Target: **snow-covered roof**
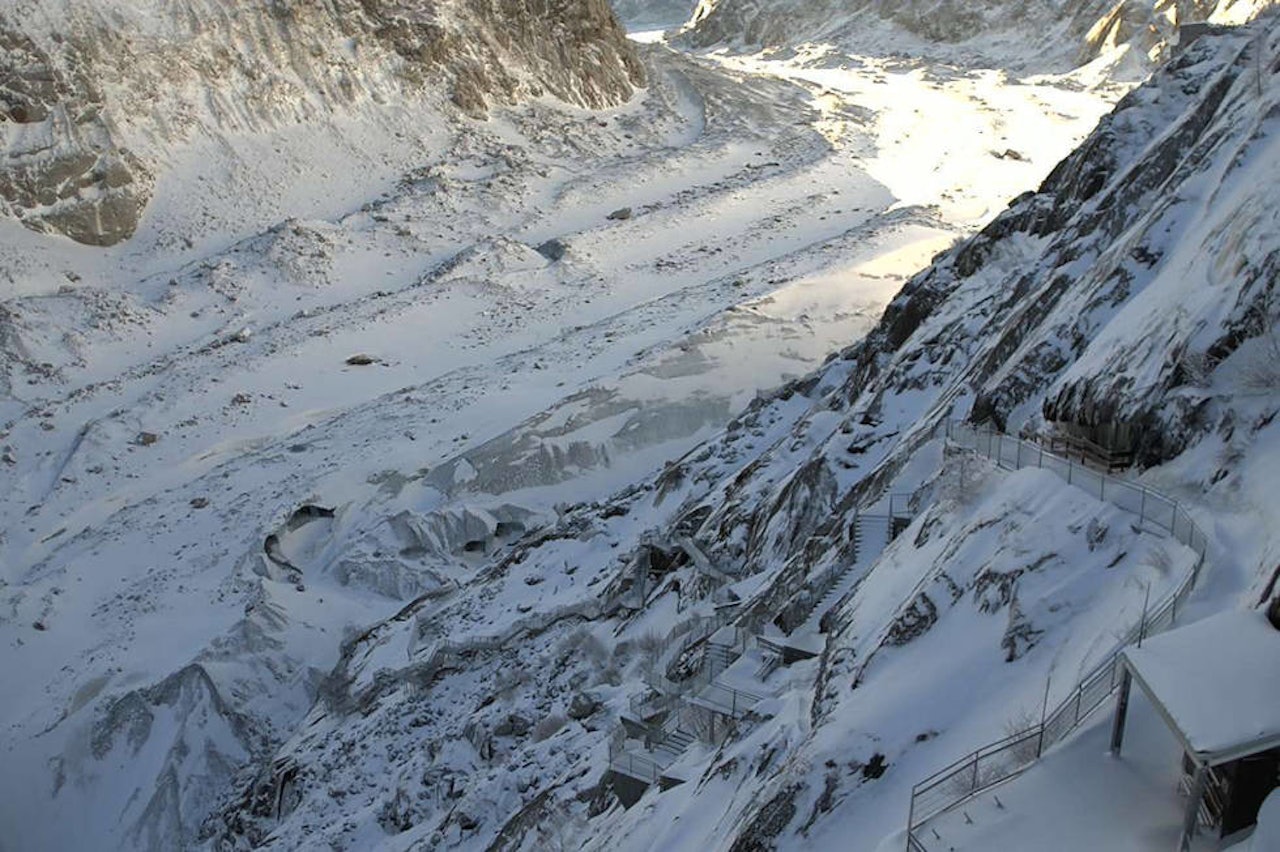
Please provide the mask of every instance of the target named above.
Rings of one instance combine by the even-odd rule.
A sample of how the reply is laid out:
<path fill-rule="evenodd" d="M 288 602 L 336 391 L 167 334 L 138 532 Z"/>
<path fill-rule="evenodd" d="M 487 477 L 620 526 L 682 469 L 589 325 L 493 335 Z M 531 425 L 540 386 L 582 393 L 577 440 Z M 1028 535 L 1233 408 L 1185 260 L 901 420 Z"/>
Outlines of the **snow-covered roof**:
<path fill-rule="evenodd" d="M 1189 750 L 1210 766 L 1280 745 L 1280 631 L 1273 628 L 1261 612 L 1237 611 L 1221 614 L 1147 640 L 1142 646 L 1124 651 L 1131 672 Z"/>

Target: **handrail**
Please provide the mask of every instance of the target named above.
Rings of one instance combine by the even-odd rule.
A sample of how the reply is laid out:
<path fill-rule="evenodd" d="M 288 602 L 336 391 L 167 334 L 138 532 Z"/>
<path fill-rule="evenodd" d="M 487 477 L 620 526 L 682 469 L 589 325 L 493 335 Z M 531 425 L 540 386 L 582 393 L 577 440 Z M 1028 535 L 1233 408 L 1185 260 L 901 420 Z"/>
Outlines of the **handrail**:
<path fill-rule="evenodd" d="M 749 691 L 734 688 L 718 682 L 712 681 L 690 699 L 695 703 L 702 702 L 701 706 L 705 706 L 714 712 L 718 712 L 736 719 L 740 713 L 745 713 L 765 698 Z"/>
<path fill-rule="evenodd" d="M 625 742 L 611 744 L 609 752 L 609 764 L 610 768 L 628 776 L 651 783 L 656 782 L 662 775 L 665 770 L 656 760 L 635 754 L 625 747 Z"/>
<path fill-rule="evenodd" d="M 946 421 L 933 432 L 996 461 L 998 465 L 1015 470 L 1033 466 L 1050 470 L 1073 484 L 1086 487 L 1091 477 L 1096 479 L 1099 498 L 1132 513 L 1132 495 L 1137 494 L 1140 522 L 1156 525 L 1198 554 L 1192 570 L 1149 614 L 1123 634 L 1119 646 L 1080 680 L 1067 697 L 1038 723 L 973 751 L 913 785 L 907 821 L 907 852 L 928 852 L 916 831 L 927 821 L 1022 771 L 1041 756 L 1046 748 L 1061 740 L 1109 697 L 1119 684 L 1119 656 L 1128 645 L 1174 625 L 1178 608 L 1196 586 L 1207 555 L 1207 537 L 1179 502 L 1156 490 L 1094 470 L 1076 475 L 1072 461 L 1044 451 L 1043 446 L 970 424 Z"/>
<path fill-rule="evenodd" d="M 1060 445 L 1068 451 L 1074 451 L 1084 461 L 1091 460 L 1110 471 L 1126 468 L 1132 464 L 1135 454 L 1133 450 L 1118 450 L 1106 447 L 1087 438 L 1060 432 L 1047 436 L 1042 440 L 1047 441 L 1051 450 L 1057 450 Z"/>

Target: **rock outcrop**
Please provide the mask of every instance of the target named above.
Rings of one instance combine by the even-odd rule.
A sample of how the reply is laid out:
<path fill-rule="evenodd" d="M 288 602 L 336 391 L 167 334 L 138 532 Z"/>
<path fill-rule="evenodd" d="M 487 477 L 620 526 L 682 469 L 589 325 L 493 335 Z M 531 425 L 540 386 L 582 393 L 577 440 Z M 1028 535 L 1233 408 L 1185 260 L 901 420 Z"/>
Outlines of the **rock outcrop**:
<path fill-rule="evenodd" d="M 1243 23 L 1271 4 L 1266 0 L 1086 0 L 1014 2 L 1010 0 L 860 0 L 851 4 L 826 0 L 792 0 L 763 4 L 749 0 L 701 0 L 684 32 L 693 45 L 736 44 L 783 48 L 805 42 L 827 42 L 857 50 L 875 50 L 893 42 L 894 34 L 914 41 L 917 50 L 927 44 L 951 58 L 953 47 L 955 62 L 1009 67 L 1016 72 L 1060 72 L 1091 61 L 1109 48 L 1126 47 L 1151 62 L 1165 58 L 1178 40 L 1179 26 L 1192 22 Z"/>
<path fill-rule="evenodd" d="M 198 134 L 259 132 L 290 124 L 320 121 L 371 106 L 448 99 L 469 116 L 483 117 L 490 105 L 549 95 L 573 105 L 595 108 L 621 103 L 644 78 L 639 62 L 605 0 L 555 0 L 549 3 L 496 5 L 472 0 L 427 4 L 397 0 L 275 0 L 263 3 L 240 0 L 184 0 L 154 9 L 123 2 L 90 3 L 71 0 L 39 0 L 0 14 L 0 205 L 25 225 L 96 245 L 112 245 L 132 235 L 153 188 L 152 175 L 182 142 Z"/>

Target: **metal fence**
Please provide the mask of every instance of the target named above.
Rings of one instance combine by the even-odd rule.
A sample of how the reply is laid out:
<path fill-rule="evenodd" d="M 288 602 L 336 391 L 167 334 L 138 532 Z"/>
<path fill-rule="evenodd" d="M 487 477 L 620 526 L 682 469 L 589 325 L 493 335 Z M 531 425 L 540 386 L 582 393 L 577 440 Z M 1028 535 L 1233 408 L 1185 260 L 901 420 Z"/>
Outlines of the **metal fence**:
<path fill-rule="evenodd" d="M 625 741 L 611 743 L 609 754 L 609 765 L 610 769 L 633 778 L 641 780 L 651 784 L 657 782 L 662 776 L 665 769 L 658 761 L 645 755 L 637 754 L 627 749 Z"/>
<path fill-rule="evenodd" d="M 928 852 L 917 831 L 926 821 L 1022 771 L 1068 734 L 1109 697 L 1120 684 L 1119 654 L 1125 647 L 1171 627 L 1199 578 L 1207 550 L 1207 538 L 1179 502 L 1147 487 L 1118 478 L 1058 456 L 1042 446 L 970 424 L 946 422 L 937 431 L 959 445 L 989 457 L 1005 468 L 1041 467 L 1119 507 L 1138 515 L 1141 523 L 1160 528 L 1198 554 L 1193 568 L 1174 590 L 1123 635 L 1116 650 L 1089 672 L 1062 702 L 1045 714 L 1040 723 L 980 748 L 913 786 L 908 820 L 907 852 Z"/>

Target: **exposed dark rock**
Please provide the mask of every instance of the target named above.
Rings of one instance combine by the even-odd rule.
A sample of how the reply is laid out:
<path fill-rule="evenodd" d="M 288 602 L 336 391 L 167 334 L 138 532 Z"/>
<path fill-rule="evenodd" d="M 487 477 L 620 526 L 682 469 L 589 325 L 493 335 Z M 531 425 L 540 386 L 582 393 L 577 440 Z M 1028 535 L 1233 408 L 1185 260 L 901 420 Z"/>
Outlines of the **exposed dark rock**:
<path fill-rule="evenodd" d="M 569 718 L 580 721 L 588 718 L 596 713 L 601 706 L 599 700 L 585 693 L 576 693 L 573 698 L 567 711 Z"/>
<path fill-rule="evenodd" d="M 553 262 L 561 260 L 567 252 L 568 247 L 566 243 L 559 239 L 550 239 L 537 246 L 536 250 L 540 254 Z"/>
<path fill-rule="evenodd" d="M 1010 607 L 1009 624 L 1001 641 L 1001 646 L 1006 652 L 1005 662 L 1012 662 L 1018 659 L 1036 645 L 1044 631 L 1032 627 L 1025 614 L 1015 600 Z"/>
<path fill-rule="evenodd" d="M 494 735 L 500 737 L 523 737 L 532 729 L 532 722 L 518 714 L 508 714 L 503 720 L 496 725 L 493 731 Z"/>
<path fill-rule="evenodd" d="M 883 776 L 887 768 L 887 764 L 885 755 L 877 752 L 871 758 L 861 769 L 861 773 L 864 779 L 871 780 L 877 779 Z"/>
<path fill-rule="evenodd" d="M 747 826 L 738 834 L 730 848 L 730 852 L 772 852 L 776 847 L 775 840 L 795 817 L 797 810 L 796 799 L 802 788 L 798 785 L 794 785 L 778 793 L 760 808 Z"/>

